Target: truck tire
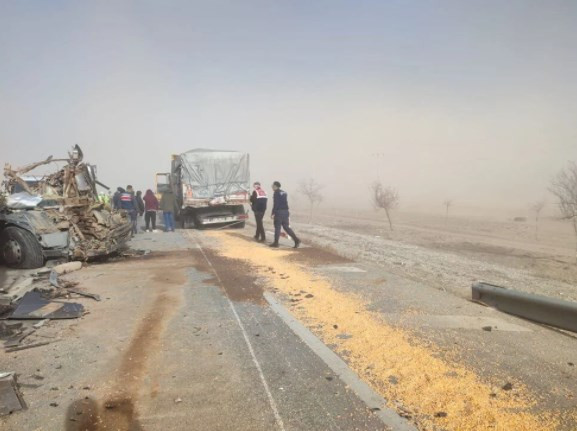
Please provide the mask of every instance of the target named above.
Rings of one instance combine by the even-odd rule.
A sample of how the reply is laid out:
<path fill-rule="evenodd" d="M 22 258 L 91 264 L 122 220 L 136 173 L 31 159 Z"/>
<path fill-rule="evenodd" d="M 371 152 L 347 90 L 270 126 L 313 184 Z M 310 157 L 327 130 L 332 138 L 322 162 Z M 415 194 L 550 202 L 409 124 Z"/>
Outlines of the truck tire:
<path fill-rule="evenodd" d="M 41 245 L 35 235 L 28 231 L 14 226 L 8 226 L 0 233 L 0 252 L 3 261 L 8 267 L 23 269 L 30 269 L 39 268 L 44 265 L 44 258 Z"/>

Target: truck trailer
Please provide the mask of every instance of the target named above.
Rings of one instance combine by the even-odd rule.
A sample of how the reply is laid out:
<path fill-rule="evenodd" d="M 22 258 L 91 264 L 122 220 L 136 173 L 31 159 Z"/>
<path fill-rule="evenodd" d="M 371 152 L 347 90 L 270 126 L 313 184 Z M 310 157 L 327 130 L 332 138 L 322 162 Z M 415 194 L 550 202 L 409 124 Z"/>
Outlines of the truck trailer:
<path fill-rule="evenodd" d="M 249 201 L 251 191 L 250 187 L 249 154 L 243 152 L 201 149 L 195 149 L 172 157 L 170 173 L 158 173 L 156 177 L 157 191 L 160 195 L 170 189 L 176 196 L 177 205 L 176 218 L 182 228 L 200 228 L 218 225 L 230 225 L 234 227 L 243 228 L 248 217 L 245 206 Z"/>

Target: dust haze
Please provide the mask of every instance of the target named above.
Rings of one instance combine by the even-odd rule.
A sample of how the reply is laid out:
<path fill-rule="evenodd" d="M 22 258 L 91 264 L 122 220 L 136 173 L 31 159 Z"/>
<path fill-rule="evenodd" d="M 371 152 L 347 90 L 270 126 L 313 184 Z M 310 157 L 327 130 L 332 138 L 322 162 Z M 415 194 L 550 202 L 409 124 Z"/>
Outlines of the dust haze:
<path fill-rule="evenodd" d="M 376 179 L 399 190 L 400 210 L 444 213 L 443 201 L 452 199 L 454 212 L 505 211 L 528 213 L 531 202 L 546 198 L 548 215 L 556 214 L 554 198 L 546 192 L 552 177 L 577 155 L 575 114 L 577 106 L 576 6 L 575 2 L 362 2 L 186 2 L 39 2 L 35 3 L 3 2 L 0 6 L 0 122 L 1 161 L 20 165 L 52 155 L 61 156 L 74 144 L 80 144 L 88 158 L 98 165 L 100 181 L 113 187 L 134 184 L 137 189 L 154 188 L 154 173 L 169 170 L 170 155 L 194 148 L 234 149 L 251 153 L 251 177 L 267 185 L 279 179 L 300 205 L 298 182 L 311 177 L 325 186 L 323 208 L 371 209 L 370 186 Z"/>

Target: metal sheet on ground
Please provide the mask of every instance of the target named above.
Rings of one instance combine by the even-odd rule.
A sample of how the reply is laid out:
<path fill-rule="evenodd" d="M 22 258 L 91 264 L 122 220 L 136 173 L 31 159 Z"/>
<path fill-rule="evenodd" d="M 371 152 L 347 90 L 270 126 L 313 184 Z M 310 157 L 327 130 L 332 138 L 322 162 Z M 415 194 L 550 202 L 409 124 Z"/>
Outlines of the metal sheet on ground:
<path fill-rule="evenodd" d="M 84 312 L 84 308 L 81 304 L 75 303 L 69 303 L 53 301 L 44 297 L 40 292 L 32 291 L 25 294 L 20 301 L 17 307 L 8 319 L 62 319 L 77 318 L 82 316 Z"/>

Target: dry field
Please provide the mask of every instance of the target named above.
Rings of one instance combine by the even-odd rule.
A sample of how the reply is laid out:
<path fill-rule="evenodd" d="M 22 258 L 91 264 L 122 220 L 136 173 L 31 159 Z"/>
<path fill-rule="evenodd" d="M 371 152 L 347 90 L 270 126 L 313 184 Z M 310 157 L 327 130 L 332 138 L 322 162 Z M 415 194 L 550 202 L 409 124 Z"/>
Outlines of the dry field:
<path fill-rule="evenodd" d="M 570 223 L 550 217 L 540 219 L 537 239 L 535 220 L 515 221 L 512 216 L 450 216 L 447 220 L 445 216 L 406 212 L 397 212 L 393 215 L 394 231 L 390 231 L 381 211 L 321 210 L 316 213 L 312 225 L 305 212 L 295 212 L 292 223 L 310 240 L 319 245 L 330 248 L 347 257 L 375 262 L 399 274 L 466 297 L 473 281 L 481 280 L 522 290 L 577 301 L 577 262 L 575 256 L 575 238 Z"/>

